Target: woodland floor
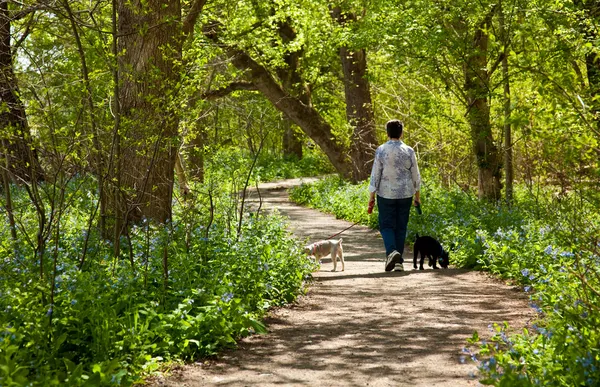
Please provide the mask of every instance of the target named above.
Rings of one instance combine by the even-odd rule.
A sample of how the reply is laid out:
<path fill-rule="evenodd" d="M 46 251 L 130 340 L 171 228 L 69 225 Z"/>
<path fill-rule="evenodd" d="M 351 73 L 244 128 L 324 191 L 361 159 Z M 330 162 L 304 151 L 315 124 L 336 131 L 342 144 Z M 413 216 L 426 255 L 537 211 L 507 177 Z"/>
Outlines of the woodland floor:
<path fill-rule="evenodd" d="M 338 261 L 338 272 L 330 272 L 333 266 L 330 258 L 324 258 L 320 270 L 314 274 L 308 293 L 291 306 L 272 311 L 266 321 L 269 330 L 267 334 L 251 336 L 241 340 L 237 349 L 224 352 L 217 359 L 190 364 L 175 370 L 167 379 L 154 380 L 154 385 L 169 386 L 473 386 L 480 384 L 470 374 L 477 372 L 477 367 L 468 356 L 464 365 L 460 360 L 467 339 L 477 330 L 482 339 L 491 336 L 488 324 L 507 322 L 518 331 L 536 316 L 523 291 L 494 279 L 484 273 L 452 268 L 445 270 L 412 270 L 412 249 L 405 248 L 404 272 L 384 272 L 383 243 L 377 231 L 357 225 L 342 233 L 346 269 L 342 272 Z M 299 179 L 261 185 L 262 210 L 277 209 L 290 219 L 290 228 L 294 234 L 310 243 L 327 238 L 352 224 L 315 210 L 298 206 L 288 201 L 287 188 L 300 183 Z M 252 200 L 258 200 L 253 191 Z"/>

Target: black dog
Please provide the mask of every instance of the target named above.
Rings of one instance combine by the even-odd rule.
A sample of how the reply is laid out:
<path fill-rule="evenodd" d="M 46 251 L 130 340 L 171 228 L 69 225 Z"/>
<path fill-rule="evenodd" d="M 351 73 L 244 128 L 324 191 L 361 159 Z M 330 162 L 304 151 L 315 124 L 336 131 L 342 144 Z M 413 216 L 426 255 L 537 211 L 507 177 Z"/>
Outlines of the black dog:
<path fill-rule="evenodd" d="M 449 263 L 449 253 L 443 249 L 440 243 L 435 239 L 429 236 L 424 236 L 420 237 L 417 233 L 414 245 L 414 254 L 413 263 L 414 269 L 417 269 L 417 262 L 418 254 L 421 254 L 419 270 L 424 270 L 423 263 L 426 255 L 429 259 L 429 267 L 433 266 L 433 269 L 439 269 L 435 264 L 439 262 L 440 266 L 447 270 Z"/>

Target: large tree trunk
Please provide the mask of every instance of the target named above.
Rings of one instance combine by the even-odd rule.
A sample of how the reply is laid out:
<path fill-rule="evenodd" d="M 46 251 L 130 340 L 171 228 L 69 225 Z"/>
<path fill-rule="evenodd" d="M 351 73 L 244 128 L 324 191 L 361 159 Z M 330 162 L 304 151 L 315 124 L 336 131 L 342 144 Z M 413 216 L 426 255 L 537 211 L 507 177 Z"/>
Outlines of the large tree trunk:
<path fill-rule="evenodd" d="M 32 140 L 28 125 L 24 106 L 19 96 L 19 91 L 16 78 L 14 74 L 10 32 L 11 21 L 7 0 L 0 0 L 0 142 L 1 159 L 6 159 L 8 167 L 8 177 L 14 182 L 33 182 L 42 180 L 44 175 Z"/>
<path fill-rule="evenodd" d="M 487 70 L 488 35 L 485 31 L 487 27 L 486 22 L 475 31 L 473 38 L 472 52 L 467 56 L 465 66 L 465 93 L 467 97 L 467 115 L 471 130 L 471 136 L 478 169 L 478 191 L 480 199 L 495 200 L 500 199 L 501 191 L 501 161 L 496 147 L 494 143 L 490 120 L 490 109 L 488 101 L 489 91 L 489 76 Z"/>
<path fill-rule="evenodd" d="M 310 94 L 303 84 L 303 80 L 299 72 L 299 61 L 303 51 L 297 51 L 292 53 L 288 53 L 284 58 L 287 67 L 279 69 L 277 74 L 282 83 L 284 89 L 294 93 L 304 104 L 310 106 Z M 283 122 L 284 130 L 282 145 L 284 156 L 295 156 L 301 160 L 303 153 L 301 138 L 294 132 L 294 123 L 288 118 L 284 116 Z M 288 44 L 297 38 L 294 30 L 287 21 L 279 24 L 279 34 L 284 44 Z"/>
<path fill-rule="evenodd" d="M 338 172 L 346 178 L 352 178 L 352 164 L 347 151 L 341 144 L 335 141 L 335 137 L 332 132 L 332 128 L 313 107 L 305 104 L 298 98 L 290 94 L 280 86 L 266 69 L 255 61 L 246 53 L 236 48 L 229 46 L 225 46 L 219 41 L 218 34 L 219 26 L 214 24 L 205 27 L 204 34 L 211 40 L 220 44 L 226 52 L 232 59 L 232 64 L 239 69 L 247 71 L 249 77 L 254 85 L 276 108 L 282 112 L 304 131 L 314 142 L 320 146 Z"/>
<path fill-rule="evenodd" d="M 119 52 L 123 52 L 118 61 L 121 83 L 119 91 L 119 100 L 121 107 L 120 152 L 119 165 L 120 175 L 118 179 L 124 205 L 115 205 L 114 212 L 124 222 L 136 222 L 144 218 L 163 222 L 171 218 L 171 207 L 178 136 L 178 118 L 174 111 L 174 95 L 179 77 L 177 65 L 181 59 L 182 43 L 180 0 L 150 0 L 145 2 L 120 0 L 118 12 Z"/>
<path fill-rule="evenodd" d="M 502 65 L 502 75 L 504 87 L 504 94 L 503 92 L 504 101 L 503 107 L 504 113 L 504 123 L 503 127 L 504 137 L 504 159 L 505 181 L 505 200 L 509 206 L 513 200 L 513 185 L 514 181 L 513 166 L 512 132 L 511 115 L 511 98 L 510 89 L 509 66 L 508 62 L 510 41 L 509 33 L 507 28 L 502 1 L 497 4 L 499 4 L 499 31 L 503 46 Z"/>
<path fill-rule="evenodd" d="M 346 117 L 353 130 L 350 153 L 353 168 L 352 172 L 354 181 L 359 181 L 367 179 L 370 173 L 377 142 L 375 131 L 375 122 L 370 91 L 370 86 L 366 77 L 367 73 L 367 58 L 365 49 L 350 50 L 347 46 L 342 46 L 339 51 L 344 78 L 346 109 Z M 350 21 L 356 21 L 355 14 L 343 13 L 339 7 L 334 7 L 331 12 L 333 17 L 340 25 L 344 25 Z"/>
<path fill-rule="evenodd" d="M 344 72 L 344 78 L 346 102 L 346 116 L 348 121 L 353 128 L 350 153 L 353 164 L 353 180 L 362 181 L 369 177 L 373 160 L 373 156 L 377 147 L 377 141 L 375 133 L 375 122 L 369 84 L 366 78 L 366 70 L 367 66 L 365 50 L 350 51 L 343 46 L 340 50 L 340 55 Z"/>

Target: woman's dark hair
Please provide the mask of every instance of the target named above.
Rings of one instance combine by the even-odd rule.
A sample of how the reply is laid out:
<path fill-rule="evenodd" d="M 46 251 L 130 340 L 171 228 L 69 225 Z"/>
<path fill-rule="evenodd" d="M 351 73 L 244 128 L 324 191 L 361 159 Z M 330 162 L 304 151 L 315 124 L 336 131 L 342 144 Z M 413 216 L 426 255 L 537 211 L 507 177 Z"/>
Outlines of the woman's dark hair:
<path fill-rule="evenodd" d="M 399 139 L 403 131 L 403 124 L 400 120 L 394 119 L 392 120 L 391 120 L 386 123 L 386 127 L 387 135 L 391 138 L 395 139 Z"/>

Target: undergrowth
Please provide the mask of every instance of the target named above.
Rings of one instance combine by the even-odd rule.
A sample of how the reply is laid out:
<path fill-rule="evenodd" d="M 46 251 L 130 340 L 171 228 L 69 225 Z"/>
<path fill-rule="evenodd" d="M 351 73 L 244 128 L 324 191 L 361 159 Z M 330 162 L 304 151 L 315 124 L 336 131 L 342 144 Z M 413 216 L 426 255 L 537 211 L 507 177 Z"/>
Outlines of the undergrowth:
<path fill-rule="evenodd" d="M 240 337 L 266 330 L 261 320 L 269 308 L 294 301 L 303 291 L 315 264 L 302 253 L 299 242 L 287 231 L 284 219 L 276 214 L 268 215 L 254 207 L 241 215 L 241 198 L 239 194 L 245 183 L 251 162 L 246 158 L 230 152 L 229 158 L 236 163 L 209 168 L 205 184 L 192 184 L 192 197 L 175 199 L 173 220 L 167 224 L 157 224 L 146 220 L 133 226 L 127 235 L 122 236 L 120 255 L 115 257 L 112 244 L 101 237 L 96 227 L 89 227 L 89 219 L 97 203 L 95 180 L 84 176 L 76 176 L 64 181 L 40 184 L 43 203 L 54 218 L 42 254 L 35 254 L 38 229 L 35 213 L 23 188 L 12 185 L 11 189 L 19 239 L 15 242 L 5 221 L 0 224 L 0 368 L 0 386 L 75 386 L 130 385 L 153 373 L 167 361 L 196 359 L 216 354 L 224 348 L 233 346 Z M 279 177 L 281 171 L 272 172 L 275 162 L 267 158 L 266 165 L 255 171 L 251 183 L 260 176 Z M 306 167 L 291 167 L 287 167 L 295 173 L 307 173 Z M 64 206 L 57 198 L 63 188 L 65 197 Z M 6 217 L 5 207 L 1 206 L 0 216 Z"/>

